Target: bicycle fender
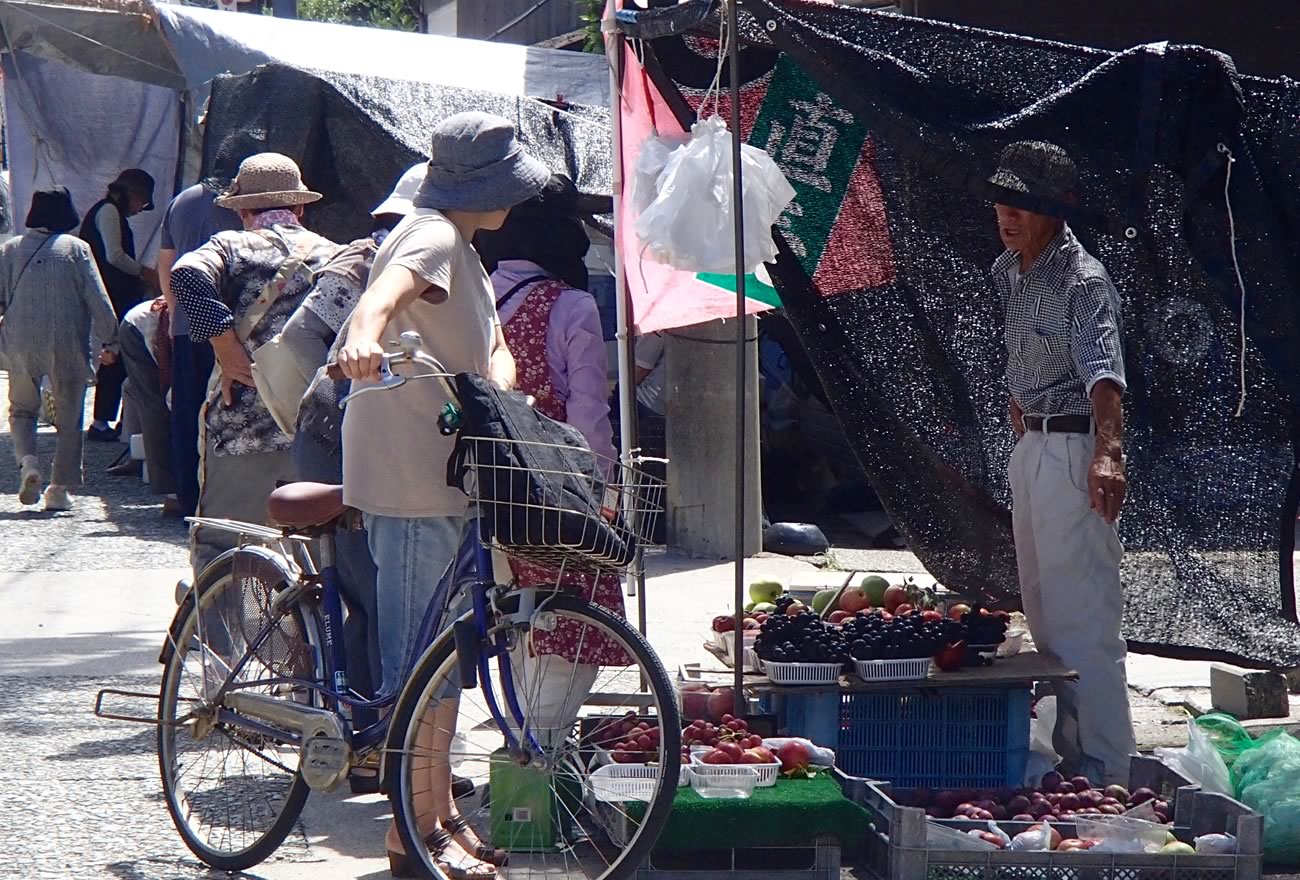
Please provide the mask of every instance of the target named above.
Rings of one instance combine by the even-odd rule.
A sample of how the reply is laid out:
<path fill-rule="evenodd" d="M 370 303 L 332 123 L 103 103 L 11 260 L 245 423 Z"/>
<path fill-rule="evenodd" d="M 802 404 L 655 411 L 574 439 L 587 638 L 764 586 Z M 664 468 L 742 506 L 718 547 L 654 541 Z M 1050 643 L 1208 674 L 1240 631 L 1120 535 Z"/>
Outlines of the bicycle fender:
<path fill-rule="evenodd" d="M 281 554 L 260 545 L 248 545 L 243 547 L 227 550 L 211 561 L 202 571 L 181 600 L 169 625 L 166 638 L 159 655 L 159 663 L 166 666 L 174 653 L 174 646 L 179 636 L 185 620 L 196 603 L 198 596 L 210 587 L 232 562 L 235 555 L 241 552 L 250 553 L 277 569 L 284 585 L 295 583 L 297 577 Z"/>

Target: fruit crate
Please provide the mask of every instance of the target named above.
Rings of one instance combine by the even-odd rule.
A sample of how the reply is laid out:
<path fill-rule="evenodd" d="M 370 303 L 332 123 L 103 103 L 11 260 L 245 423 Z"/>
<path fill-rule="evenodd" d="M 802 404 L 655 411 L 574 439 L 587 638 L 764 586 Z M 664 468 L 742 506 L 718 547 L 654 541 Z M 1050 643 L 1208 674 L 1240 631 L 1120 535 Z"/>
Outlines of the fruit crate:
<path fill-rule="evenodd" d="M 851 776 L 887 782 L 906 788 L 992 788 L 1021 785 L 1029 755 L 1030 690 L 1023 687 L 934 689 L 902 686 L 864 691 L 819 691 L 806 694 L 778 691 L 767 694 L 765 709 L 778 715 L 778 727 L 784 734 L 803 736 L 835 750 L 838 769 Z"/>
<path fill-rule="evenodd" d="M 652 851 L 650 856 L 635 872 L 632 880 L 841 880 L 841 851 L 838 837 L 816 837 L 810 845 L 761 847 L 673 852 Z"/>
<path fill-rule="evenodd" d="M 846 794 L 866 810 L 870 819 L 859 853 L 868 875 L 881 880 L 1258 880 L 1262 872 L 1263 816 L 1224 795 L 1201 792 L 1197 786 L 1176 787 L 1180 778 L 1162 772 L 1154 759 L 1134 756 L 1131 787 L 1147 787 L 1167 795 L 1172 787 L 1175 818 L 1172 830 L 1179 839 L 1189 843 L 1197 836 L 1213 833 L 1232 833 L 1238 840 L 1237 854 L 1180 856 L 1153 853 L 1125 854 L 1085 852 L 1026 852 L 931 849 L 926 845 L 930 822 L 921 808 L 899 806 L 891 797 L 893 787 L 860 779 L 842 779 Z M 934 824 L 960 832 L 978 827 L 982 824 L 960 820 L 937 820 Z M 1027 829 L 1031 823 L 999 822 L 999 826 L 1011 836 Z M 1075 833 L 1070 823 L 1052 823 L 1066 837 Z"/>

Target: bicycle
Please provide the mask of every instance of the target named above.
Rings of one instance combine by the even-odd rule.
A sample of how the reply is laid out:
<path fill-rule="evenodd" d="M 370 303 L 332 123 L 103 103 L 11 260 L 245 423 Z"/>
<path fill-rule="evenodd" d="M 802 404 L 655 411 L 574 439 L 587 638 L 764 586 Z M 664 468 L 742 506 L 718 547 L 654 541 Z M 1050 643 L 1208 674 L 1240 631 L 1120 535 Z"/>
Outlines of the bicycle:
<path fill-rule="evenodd" d="M 581 547 L 513 545 L 488 514 L 488 505 L 525 504 L 536 514 L 537 501 L 504 501 L 483 491 L 501 477 L 480 453 L 469 460 L 473 483 L 462 546 L 425 613 L 403 689 L 367 700 L 349 689 L 341 635 L 343 618 L 333 533 L 358 515 L 343 505 L 341 487 L 298 483 L 275 490 L 267 506 L 278 527 L 196 517 L 191 522 L 240 534 L 238 546 L 212 562 L 196 579 L 172 621 L 159 659 L 165 667 L 159 695 L 103 689 L 94 709 L 101 717 L 157 723 L 160 772 L 169 813 L 186 846 L 207 865 L 229 871 L 248 869 L 270 856 L 289 834 L 311 791 L 331 791 L 347 780 L 350 769 L 376 752 L 404 849 L 424 876 L 462 880 L 466 871 L 439 859 L 437 826 L 427 812 L 430 787 L 450 784 L 452 768 L 475 783 L 478 806 L 442 823 L 461 836 L 466 821 L 480 839 L 509 850 L 509 863 L 496 868 L 499 878 L 545 875 L 621 880 L 642 864 L 667 819 L 680 774 L 680 723 L 674 689 L 657 655 L 636 628 L 600 606 L 547 585 L 501 583 L 494 577 L 493 553 L 534 561 L 541 557 L 582 573 L 608 571 L 610 561 Z M 646 541 L 662 508 L 663 484 L 634 465 L 603 463 L 615 477 L 588 487 L 596 507 L 611 489 L 622 508 L 616 523 L 628 539 Z M 438 379 L 456 403 L 450 375 L 420 348 L 419 336 L 403 334 L 402 351 L 384 356 L 380 382 L 350 395 L 392 390 L 411 380 Z M 567 665 L 567 689 L 565 665 L 533 648 L 559 630 L 580 632 L 577 658 L 588 637 L 602 636 L 622 651 L 628 665 Z M 631 717 L 659 726 L 647 763 L 626 765 L 613 760 L 609 730 Z M 109 696 L 157 699 L 157 718 L 109 713 L 103 703 Z M 350 712 L 360 708 L 391 711 L 377 723 L 354 730 Z M 433 371 L 408 377 L 394 371 L 404 364 Z M 442 415 L 444 431 L 454 431 L 455 406 Z M 512 441 L 471 438 L 473 446 Z M 590 479 L 593 467 L 568 477 Z"/>

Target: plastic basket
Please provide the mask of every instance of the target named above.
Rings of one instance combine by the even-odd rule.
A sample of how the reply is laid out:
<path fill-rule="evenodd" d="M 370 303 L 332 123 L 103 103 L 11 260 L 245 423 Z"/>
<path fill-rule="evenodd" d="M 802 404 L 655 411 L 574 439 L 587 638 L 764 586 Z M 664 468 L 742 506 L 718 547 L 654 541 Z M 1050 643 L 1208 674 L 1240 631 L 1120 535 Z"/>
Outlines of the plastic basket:
<path fill-rule="evenodd" d="M 741 799 L 750 797 L 757 784 L 758 774 L 748 767 L 737 767 L 743 772 L 717 775 L 699 773 L 693 765 L 691 773 L 691 787 L 703 798 Z"/>
<path fill-rule="evenodd" d="M 595 769 L 588 778 L 592 793 L 596 800 L 607 803 L 633 801 L 648 802 L 653 798 L 661 771 L 659 766 L 642 764 L 608 764 Z"/>
<path fill-rule="evenodd" d="M 727 765 L 705 764 L 696 756 L 692 755 L 691 773 L 695 776 L 731 776 L 744 775 L 752 771 L 757 775 L 757 787 L 770 787 L 774 786 L 780 773 L 781 765 L 779 761 L 769 764 L 737 764 Z"/>
<path fill-rule="evenodd" d="M 763 671 L 774 684 L 789 685 L 824 685 L 837 683 L 843 667 L 838 663 L 799 663 L 763 661 Z"/>
<path fill-rule="evenodd" d="M 931 658 L 924 658 L 854 661 L 857 675 L 865 681 L 902 681 L 923 680 L 929 677 Z"/>

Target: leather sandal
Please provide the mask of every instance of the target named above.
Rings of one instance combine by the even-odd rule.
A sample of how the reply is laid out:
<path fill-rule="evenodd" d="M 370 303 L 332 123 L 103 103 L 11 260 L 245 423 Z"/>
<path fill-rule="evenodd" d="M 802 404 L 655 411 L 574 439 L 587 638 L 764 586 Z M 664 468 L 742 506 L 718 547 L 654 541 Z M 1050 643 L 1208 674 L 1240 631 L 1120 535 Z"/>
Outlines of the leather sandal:
<path fill-rule="evenodd" d="M 472 849 L 466 847 L 477 859 L 497 867 L 504 867 L 508 865 L 509 859 L 508 852 L 503 849 L 494 848 L 488 845 L 480 843 Z M 453 837 L 471 829 L 470 821 L 460 814 L 454 814 L 441 821 L 442 828 Z"/>
<path fill-rule="evenodd" d="M 452 841 L 452 834 L 442 829 L 436 829 L 423 840 L 428 851 L 450 880 L 495 880 L 497 875 L 495 867 L 480 860 L 480 864 L 466 868 L 441 858 Z M 424 876 L 424 872 L 420 870 L 419 860 L 409 854 L 388 850 L 390 874 L 396 878 L 408 878 Z"/>

